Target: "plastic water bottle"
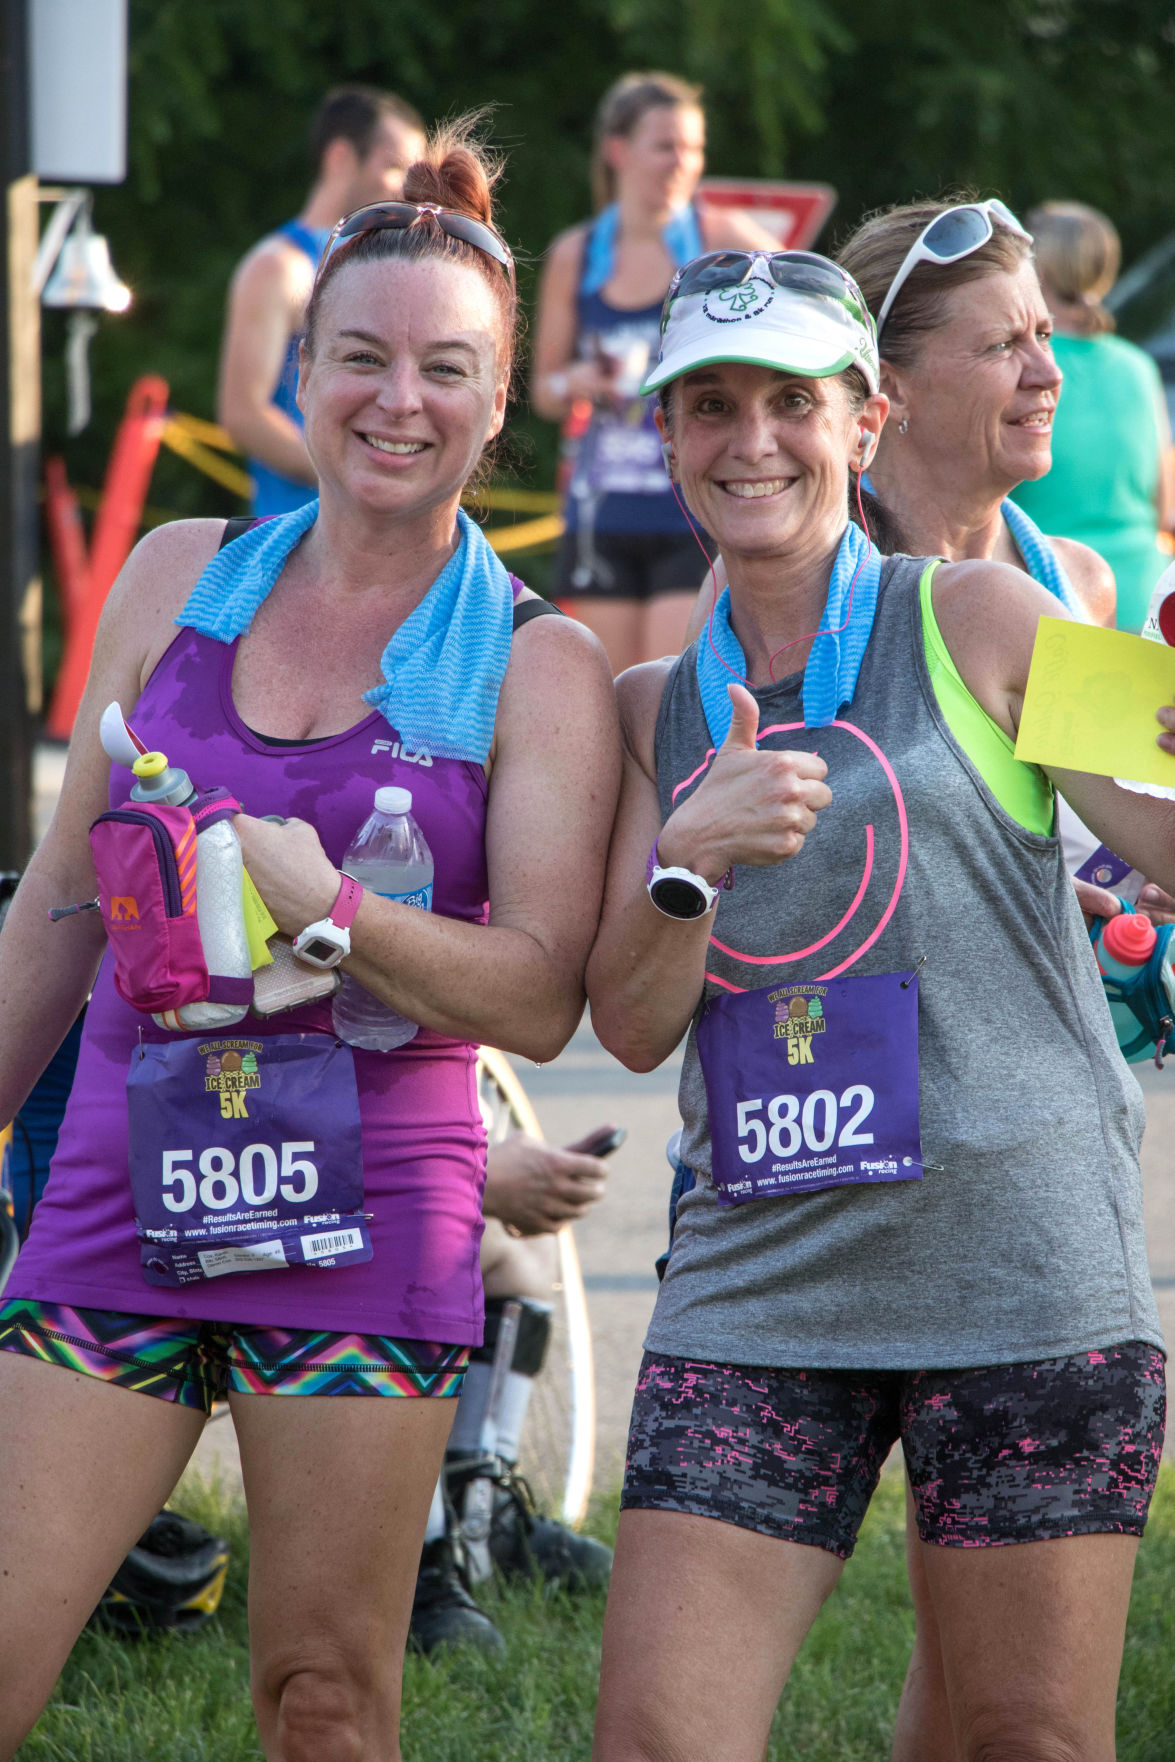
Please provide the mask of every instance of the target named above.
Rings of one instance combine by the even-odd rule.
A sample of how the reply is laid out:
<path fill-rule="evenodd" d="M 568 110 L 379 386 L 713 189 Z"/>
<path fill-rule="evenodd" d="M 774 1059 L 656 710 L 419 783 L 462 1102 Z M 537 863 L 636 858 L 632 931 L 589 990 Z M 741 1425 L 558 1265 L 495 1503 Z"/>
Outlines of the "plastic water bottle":
<path fill-rule="evenodd" d="M 1100 972 L 1107 977 L 1128 984 L 1137 978 L 1141 969 L 1151 958 L 1157 939 L 1156 929 L 1149 919 L 1140 913 L 1118 915 L 1104 922 L 1094 950 Z M 1139 1025 L 1129 1005 L 1111 999 L 1109 1006 L 1116 1030 L 1126 1034 L 1127 1042 L 1137 1034 Z"/>
<path fill-rule="evenodd" d="M 434 866 L 429 846 L 411 813 L 412 793 L 405 788 L 383 787 L 375 792 L 373 812 L 357 832 L 340 867 L 365 888 L 384 897 L 425 910 L 432 910 Z M 418 1025 L 382 1004 L 349 974 L 333 1000 L 333 1023 L 336 1034 L 346 1043 L 365 1050 L 388 1051 L 408 1043 L 418 1032 Z"/>
<path fill-rule="evenodd" d="M 253 970 L 243 912 L 243 863 L 239 838 L 230 820 L 224 818 L 198 832 L 196 843 L 197 922 L 208 972 L 224 977 L 250 979 Z M 152 804 L 185 805 L 195 800 L 197 794 L 186 771 L 169 765 L 162 754 L 147 754 L 135 761 L 131 800 Z M 248 1012 L 248 1004 L 197 1002 L 152 1017 L 158 1026 L 174 1031 L 178 1027 L 191 1030 L 227 1027 L 241 1021 Z"/>

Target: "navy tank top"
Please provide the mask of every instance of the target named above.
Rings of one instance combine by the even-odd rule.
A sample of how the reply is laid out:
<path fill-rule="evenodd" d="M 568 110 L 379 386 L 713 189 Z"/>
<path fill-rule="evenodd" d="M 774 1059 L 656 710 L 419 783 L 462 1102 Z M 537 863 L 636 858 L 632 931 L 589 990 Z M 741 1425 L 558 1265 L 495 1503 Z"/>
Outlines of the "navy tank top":
<path fill-rule="evenodd" d="M 618 364 L 615 378 L 626 399 L 619 406 L 597 407 L 578 448 L 564 507 L 566 526 L 572 532 L 588 527 L 600 533 L 688 536 L 689 527 L 669 484 L 653 416 L 656 399 L 639 397 L 639 387 L 658 354 L 661 301 L 639 309 L 618 308 L 605 299 L 602 289 L 614 269 L 616 222 L 614 209 L 606 209 L 596 218 L 585 237 L 583 263 L 577 297 L 577 359 L 597 361 L 604 355 Z M 691 206 L 675 215 L 665 230 L 665 243 L 678 267 L 701 253 L 703 244 L 695 210 Z"/>

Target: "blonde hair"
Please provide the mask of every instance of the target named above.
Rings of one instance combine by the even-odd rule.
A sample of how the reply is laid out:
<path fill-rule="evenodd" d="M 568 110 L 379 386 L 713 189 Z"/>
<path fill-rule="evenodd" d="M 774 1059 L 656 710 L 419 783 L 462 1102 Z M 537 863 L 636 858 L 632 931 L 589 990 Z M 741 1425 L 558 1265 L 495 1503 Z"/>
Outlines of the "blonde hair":
<path fill-rule="evenodd" d="M 995 221 L 991 237 L 975 251 L 952 264 L 918 263 L 902 286 L 878 339 L 881 355 L 895 366 L 907 366 L 917 353 L 922 336 L 936 329 L 946 316 L 943 296 L 957 287 L 993 273 L 1014 274 L 1033 253 L 1028 239 Z M 924 229 L 940 214 L 975 199 L 964 193 L 935 201 L 898 205 L 866 217 L 837 253 L 836 259 L 857 283 L 875 321 L 907 253 Z"/>
<path fill-rule="evenodd" d="M 606 160 L 605 143 L 610 137 L 630 138 L 645 115 L 655 108 L 701 108 L 703 88 L 671 74 L 660 72 L 638 72 L 625 75 L 607 90 L 597 110 L 594 126 L 591 179 L 593 197 L 597 210 L 606 207 L 616 196 L 616 175 Z"/>
<path fill-rule="evenodd" d="M 1115 329 L 1114 319 L 1101 303 L 1117 278 L 1122 253 L 1118 231 L 1104 214 L 1085 204 L 1073 201 L 1048 201 L 1031 210 L 1026 223 L 1034 236 L 1037 263 L 1046 294 L 1075 311 L 1065 313 L 1066 323 L 1086 335 L 1096 335 Z"/>

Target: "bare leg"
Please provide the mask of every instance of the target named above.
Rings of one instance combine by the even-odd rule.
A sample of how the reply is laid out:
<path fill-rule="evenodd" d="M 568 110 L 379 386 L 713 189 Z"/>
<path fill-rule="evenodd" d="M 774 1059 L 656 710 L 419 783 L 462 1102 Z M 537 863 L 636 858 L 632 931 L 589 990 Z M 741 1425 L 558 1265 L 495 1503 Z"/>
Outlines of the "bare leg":
<path fill-rule="evenodd" d="M 577 595 L 558 601 L 562 609 L 582 622 L 599 638 L 604 647 L 614 677 L 645 658 L 641 651 L 641 626 L 643 606 L 638 600 L 596 595 Z"/>
<path fill-rule="evenodd" d="M 906 1539 L 908 1572 L 916 1619 L 915 1642 L 903 1688 L 894 1734 L 892 1762 L 956 1762 L 956 1752 L 944 1674 L 937 1617 L 926 1576 L 922 1544 L 918 1538 L 910 1486 L 906 1480 Z"/>
<path fill-rule="evenodd" d="M 399 1726 L 402 1662 L 426 1518 L 456 1403 L 445 1399 L 362 1396 L 233 1395 L 229 1398 L 240 1444 L 252 1539 L 250 1594 L 254 1705 L 267 1762 L 400 1762 Z"/>
<path fill-rule="evenodd" d="M 697 597 L 696 589 L 657 595 L 645 605 L 643 623 L 640 640 L 641 649 L 640 660 L 645 661 L 679 653 L 684 645 L 687 625 Z"/>
<path fill-rule="evenodd" d="M 594 1755 L 601 1762 L 762 1762 L 773 1714 L 797 1652 L 819 1610 L 840 1576 L 843 1563 L 821 1548 L 782 1541 L 707 1518 L 654 1510 L 627 1510 L 621 1515 L 604 1631 L 602 1679 Z"/>
<path fill-rule="evenodd" d="M 926 1582 L 936 1611 L 957 1752 L 961 1762 L 1113 1762 L 1115 1755 L 1115 1704 L 1137 1541 L 1130 1536 L 1096 1535 L 988 1548 L 962 1549 L 918 1543 Z"/>
<path fill-rule="evenodd" d="M 0 1509 L 0 1762 L 8 1762 L 40 1713 L 80 1631 L 118 1567 L 175 1486 L 204 1426 L 203 1413 L 10 1352 L 0 1352 L 0 1486 L 5 1494 Z"/>

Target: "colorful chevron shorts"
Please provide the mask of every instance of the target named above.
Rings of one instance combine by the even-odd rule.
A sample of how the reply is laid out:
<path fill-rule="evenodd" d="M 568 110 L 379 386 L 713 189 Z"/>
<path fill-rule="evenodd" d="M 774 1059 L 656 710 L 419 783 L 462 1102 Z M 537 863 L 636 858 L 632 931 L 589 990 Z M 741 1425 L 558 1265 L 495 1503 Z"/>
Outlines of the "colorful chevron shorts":
<path fill-rule="evenodd" d="M 426 1397 L 455 1397 L 460 1394 L 471 1348 L 389 1336 L 180 1319 L 77 1307 L 19 1298 L 0 1305 L 0 1348 L 61 1366 L 127 1388 L 208 1413 L 214 1401 L 228 1393 Z"/>

